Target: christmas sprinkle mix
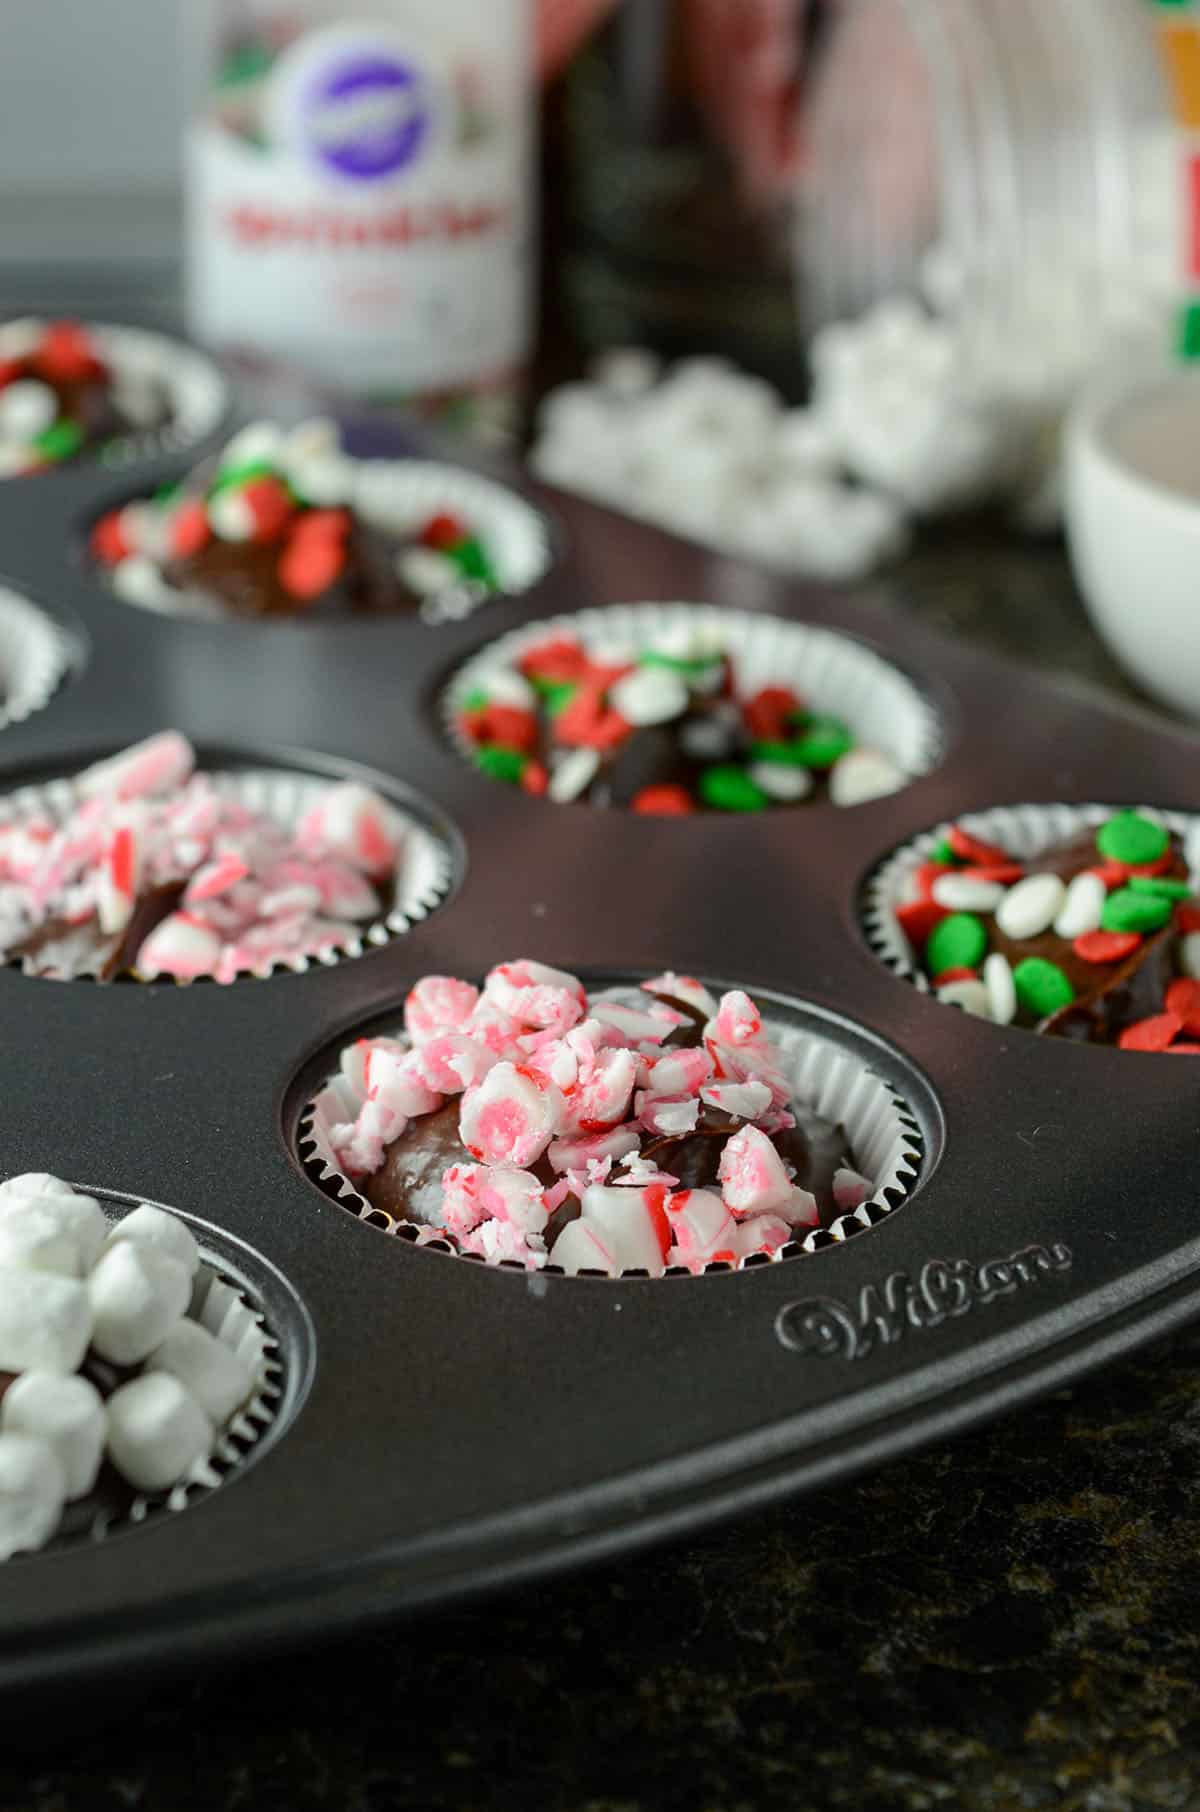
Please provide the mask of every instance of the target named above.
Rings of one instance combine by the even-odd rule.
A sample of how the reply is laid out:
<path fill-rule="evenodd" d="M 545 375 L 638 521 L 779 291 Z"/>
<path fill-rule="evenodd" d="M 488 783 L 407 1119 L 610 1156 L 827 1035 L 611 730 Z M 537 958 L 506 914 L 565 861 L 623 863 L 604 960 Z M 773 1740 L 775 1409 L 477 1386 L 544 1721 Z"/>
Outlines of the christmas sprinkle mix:
<path fill-rule="evenodd" d="M 456 700 L 456 725 L 482 773 L 561 804 L 576 800 L 656 816 L 682 816 L 701 811 L 747 814 L 823 798 L 844 806 L 892 792 L 905 783 L 906 774 L 881 751 L 858 744 L 847 722 L 814 708 L 789 684 L 770 684 L 750 693 L 739 689 L 735 660 L 721 636 L 684 626 L 677 632 L 662 632 L 642 646 L 601 656 L 573 635 L 559 634 L 526 648 L 512 664 L 496 665 Z"/>
<path fill-rule="evenodd" d="M 165 426 L 171 418 L 172 406 L 165 384 L 147 375 L 111 369 L 87 328 L 74 320 L 43 321 L 30 318 L 0 324 L 0 478 L 32 475 L 71 460 L 85 451 L 100 452 L 112 439 Z"/>
<path fill-rule="evenodd" d="M 405 1001 L 403 1037 L 360 1039 L 343 1050 L 337 1098 L 354 1116 L 332 1124 L 329 1137 L 333 1161 L 389 1219 L 418 1224 L 422 1243 L 440 1239 L 489 1261 L 609 1273 L 734 1265 L 755 1254 L 768 1255 L 861 1206 L 875 1186 L 857 1170 L 843 1130 L 796 1099 L 781 1056 L 750 997 L 738 990 L 716 998 L 695 978 L 666 973 L 635 988 L 589 994 L 575 976 L 527 959 L 497 965 L 479 988 L 455 977 L 426 976 Z"/>
<path fill-rule="evenodd" d="M 405 838 L 416 833 L 382 798 L 355 782 L 327 786 L 295 824 L 285 826 L 196 771 L 195 751 L 179 733 L 165 732 L 83 772 L 74 783 L 75 802 L 62 817 L 39 807 L 0 813 L 0 955 L 41 976 L 67 980 L 79 976 L 233 980 L 236 976 L 335 952 L 388 910 Z"/>
<path fill-rule="evenodd" d="M 895 908 L 895 918 L 937 997 L 977 1016 L 1079 1041 L 1115 1044 L 1127 1050 L 1185 1053 L 1200 1051 L 1200 882 L 1194 872 L 1197 852 L 1147 812 L 1122 808 L 1064 844 L 1023 859 L 954 825 L 910 875 L 907 897 Z"/>
<path fill-rule="evenodd" d="M 462 511 L 447 508 L 419 511 L 404 534 L 368 519 L 356 505 L 362 464 L 343 452 L 335 423 L 315 419 L 287 432 L 266 421 L 249 425 L 231 440 L 215 462 L 148 500 L 134 502 L 100 517 L 91 531 L 90 550 L 121 597 L 149 608 L 195 614 L 306 615 L 325 610 L 384 611 L 421 610 L 435 603 L 442 616 L 462 615 L 501 587 L 492 557 L 478 530 Z"/>

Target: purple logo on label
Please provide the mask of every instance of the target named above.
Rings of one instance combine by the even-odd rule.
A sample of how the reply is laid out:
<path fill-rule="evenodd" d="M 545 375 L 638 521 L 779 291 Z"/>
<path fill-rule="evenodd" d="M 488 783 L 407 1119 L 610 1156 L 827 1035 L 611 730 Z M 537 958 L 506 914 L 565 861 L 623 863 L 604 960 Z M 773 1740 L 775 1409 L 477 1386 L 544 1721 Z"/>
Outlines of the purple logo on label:
<path fill-rule="evenodd" d="M 344 56 L 313 85 L 307 97 L 305 130 L 319 160 L 343 177 L 367 181 L 391 175 L 412 162 L 420 153 L 429 135 L 430 112 L 421 75 L 412 65 L 381 49 L 365 49 Z"/>

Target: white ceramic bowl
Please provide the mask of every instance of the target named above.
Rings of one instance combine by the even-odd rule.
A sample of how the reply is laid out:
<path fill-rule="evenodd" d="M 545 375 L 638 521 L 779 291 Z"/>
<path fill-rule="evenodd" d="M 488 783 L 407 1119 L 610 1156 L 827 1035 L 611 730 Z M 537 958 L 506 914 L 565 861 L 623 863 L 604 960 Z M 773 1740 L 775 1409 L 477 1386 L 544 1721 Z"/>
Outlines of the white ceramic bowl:
<path fill-rule="evenodd" d="M 1065 512 L 1068 542 L 1075 574 L 1096 630 L 1135 680 L 1155 697 L 1191 717 L 1200 717 L 1200 369 L 1156 363 L 1137 366 L 1084 392 L 1067 423 L 1065 453 Z"/>

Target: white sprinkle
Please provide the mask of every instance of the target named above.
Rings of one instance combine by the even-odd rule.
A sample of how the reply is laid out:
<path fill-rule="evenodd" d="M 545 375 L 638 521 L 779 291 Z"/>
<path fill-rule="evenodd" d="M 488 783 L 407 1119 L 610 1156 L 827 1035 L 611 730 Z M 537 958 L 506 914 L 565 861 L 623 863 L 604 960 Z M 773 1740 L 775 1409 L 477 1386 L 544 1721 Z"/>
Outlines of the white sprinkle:
<path fill-rule="evenodd" d="M 1004 897 L 1005 888 L 999 883 L 961 874 L 945 874 L 937 877 L 932 886 L 932 896 L 935 903 L 952 911 L 992 912 Z"/>
<path fill-rule="evenodd" d="M 286 469 L 289 480 L 294 488 L 309 504 L 324 508 L 341 506 L 351 501 L 355 490 L 357 471 L 355 461 L 339 452 L 313 454 L 289 462 Z"/>
<path fill-rule="evenodd" d="M 476 687 L 486 693 L 489 702 L 524 709 L 534 709 L 537 701 L 536 691 L 521 673 L 510 667 L 498 666 L 481 674 L 474 680 L 472 689 Z"/>
<path fill-rule="evenodd" d="M 946 1004 L 956 1006 L 973 1016 L 990 1019 L 990 996 L 982 981 L 972 978 L 963 978 L 946 984 L 936 990 L 938 1000 Z"/>
<path fill-rule="evenodd" d="M 55 421 L 58 411 L 57 397 L 49 386 L 34 379 L 24 379 L 10 383 L 0 391 L 0 435 L 9 441 L 26 442 L 34 438 Z"/>
<path fill-rule="evenodd" d="M 36 350 L 42 340 L 43 324 L 34 317 L 24 317 L 0 323 L 0 359 L 23 359 Z"/>
<path fill-rule="evenodd" d="M 1025 878 L 1010 888 L 996 910 L 996 924 L 1006 937 L 1016 940 L 1037 937 L 1051 926 L 1062 908 L 1066 895 L 1066 887 L 1058 876 L 1051 874 L 1035 874 Z"/>
<path fill-rule="evenodd" d="M 1009 1024 L 1015 1016 L 1017 1001 L 1011 966 L 1003 953 L 993 952 L 986 958 L 983 969 L 983 980 L 987 994 L 989 1015 L 996 1024 Z"/>
<path fill-rule="evenodd" d="M 785 803 L 792 803 L 807 797 L 812 790 L 814 782 L 811 773 L 805 767 L 773 762 L 753 763 L 747 770 L 749 779 L 770 797 Z"/>
<path fill-rule="evenodd" d="M 111 587 L 125 601 L 147 608 L 169 612 L 181 608 L 182 595 L 166 581 L 157 563 L 146 555 L 132 554 L 117 563 L 109 575 Z"/>
<path fill-rule="evenodd" d="M 548 781 L 547 796 L 556 803 L 567 803 L 579 797 L 591 783 L 600 765 L 600 758 L 596 749 L 580 748 L 570 752 L 555 763 Z"/>
<path fill-rule="evenodd" d="M 253 539 L 257 526 L 254 512 L 238 488 L 228 487 L 208 502 L 208 519 L 213 532 L 222 540 L 238 543 Z"/>
<path fill-rule="evenodd" d="M 336 453 L 341 449 L 338 425 L 330 418 L 314 417 L 303 422 L 286 434 L 283 446 L 284 467 L 313 457 Z"/>
<path fill-rule="evenodd" d="M 250 423 L 233 436 L 220 455 L 220 468 L 225 469 L 253 463 L 275 463 L 281 452 L 284 440 L 281 430 L 273 423 L 264 420 Z"/>
<path fill-rule="evenodd" d="M 891 759 L 878 750 L 864 747 L 852 749 L 839 758 L 830 771 L 829 792 L 832 803 L 844 807 L 866 802 L 895 792 L 906 783 L 907 776 Z"/>
<path fill-rule="evenodd" d="M 1193 979 L 1200 979 L 1200 932 L 1193 932 L 1185 935 L 1180 941 L 1180 966 L 1185 975 Z"/>
<path fill-rule="evenodd" d="M 0 442 L 0 479 L 9 478 L 23 474 L 38 458 L 37 450 L 33 447 L 16 443 Z"/>
<path fill-rule="evenodd" d="M 395 570 L 400 580 L 414 592 L 423 596 L 434 595 L 451 589 L 458 583 L 461 576 L 453 561 L 438 551 L 420 546 L 412 546 L 400 550 L 395 557 Z"/>
<path fill-rule="evenodd" d="M 1060 937 L 1071 940 L 1100 928 L 1106 893 L 1104 882 L 1098 874 L 1085 870 L 1073 878 L 1067 887 L 1063 904 L 1054 922 L 1054 930 Z"/>
<path fill-rule="evenodd" d="M 698 760 L 720 760 L 732 751 L 736 733 L 736 726 L 719 709 L 691 718 L 680 726 L 678 733 L 680 746 L 685 753 Z"/>
<path fill-rule="evenodd" d="M 646 726 L 668 722 L 682 715 L 687 709 L 689 701 L 689 688 L 681 676 L 669 668 L 650 666 L 637 668 L 610 688 L 609 701 L 613 708 L 633 726 Z"/>

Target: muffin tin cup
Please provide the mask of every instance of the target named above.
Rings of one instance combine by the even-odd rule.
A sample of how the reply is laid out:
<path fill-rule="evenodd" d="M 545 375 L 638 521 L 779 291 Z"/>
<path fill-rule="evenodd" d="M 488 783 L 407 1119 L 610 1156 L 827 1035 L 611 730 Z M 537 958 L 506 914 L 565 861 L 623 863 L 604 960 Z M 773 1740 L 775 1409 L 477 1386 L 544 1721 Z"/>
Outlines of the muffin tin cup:
<path fill-rule="evenodd" d="M 76 655 L 75 645 L 68 632 L 19 593 L 0 586 L 0 729 L 22 721 L 45 707 L 70 670 Z"/>
<path fill-rule="evenodd" d="M 193 346 L 141 328 L 87 323 L 105 361 L 119 374 L 156 380 L 164 386 L 170 402 L 171 419 L 160 428 L 130 432 L 107 444 L 98 463 L 107 470 L 128 466 L 151 457 L 173 455 L 200 444 L 217 431 L 230 412 L 230 391 L 216 363 Z"/>
<path fill-rule="evenodd" d="M 915 1118 L 895 1089 L 832 1039 L 771 1016 L 769 1009 L 763 1020 L 797 1100 L 844 1128 L 854 1165 L 875 1184 L 869 1197 L 856 1209 L 838 1217 L 828 1228 L 813 1228 L 774 1253 L 707 1265 L 704 1270 L 722 1272 L 756 1268 L 843 1241 L 875 1225 L 909 1198 L 921 1168 L 922 1142 Z M 460 1256 L 451 1234 L 414 1222 L 398 1221 L 376 1209 L 337 1165 L 330 1146 L 333 1126 L 354 1117 L 360 1104 L 343 1077 L 332 1075 L 310 1104 L 300 1124 L 298 1151 L 306 1173 L 333 1199 L 373 1227 Z M 645 1001 L 636 988 L 618 991 L 617 998 Z M 692 1275 L 683 1267 L 672 1267 L 665 1275 Z M 497 1268 L 522 1268 L 510 1260 Z"/>
<path fill-rule="evenodd" d="M 404 820 L 405 832 L 400 861 L 393 878 L 393 903 L 384 915 L 357 927 L 352 936 L 331 942 L 315 954 L 279 958 L 239 971 L 235 979 L 263 979 L 280 972 L 301 974 L 315 967 L 327 967 L 361 956 L 404 934 L 434 911 L 448 895 L 455 879 L 454 855 L 449 843 L 404 806 L 389 798 L 388 803 Z M 218 793 L 291 828 L 332 784 L 327 778 L 295 771 L 252 767 L 230 771 L 198 769 L 208 775 Z M 76 778 L 64 778 L 27 786 L 5 798 L 2 803 L 22 813 L 43 812 L 61 822 L 80 801 Z M 94 979 L 102 964 L 100 959 L 74 973 L 70 979 Z M 32 958 L 17 959 L 25 975 L 37 976 L 38 967 Z M 189 986 L 193 983 L 182 979 L 174 985 Z"/>
<path fill-rule="evenodd" d="M 1120 807 L 1114 805 L 1020 804 L 959 815 L 898 847 L 868 877 L 862 892 L 860 918 L 868 945 L 888 968 L 924 993 L 932 993 L 932 981 L 923 971 L 895 915 L 895 908 L 913 897 L 915 869 L 932 858 L 933 852 L 955 823 L 974 836 L 1008 850 L 1020 862 L 1035 862 L 1040 853 L 1097 828 Z M 1140 805 L 1137 809 L 1183 839 L 1195 834 L 1197 821 L 1192 815 Z M 1194 866 L 1194 851 L 1188 850 L 1189 863 Z"/>
<path fill-rule="evenodd" d="M 441 714 L 446 736 L 468 760 L 473 748 L 458 724 L 464 698 L 498 668 L 512 666 L 529 649 L 546 640 L 563 635 L 579 638 L 598 659 L 617 659 L 666 636 L 695 631 L 720 642 L 732 658 L 738 692 L 745 696 L 767 686 L 788 685 L 814 710 L 842 718 L 854 734 L 856 745 L 880 750 L 911 780 L 929 772 L 939 762 L 944 742 L 943 726 L 935 707 L 907 675 L 867 645 L 835 631 L 760 613 L 675 601 L 619 604 L 538 620 L 487 644 L 458 669 L 442 695 Z"/>

